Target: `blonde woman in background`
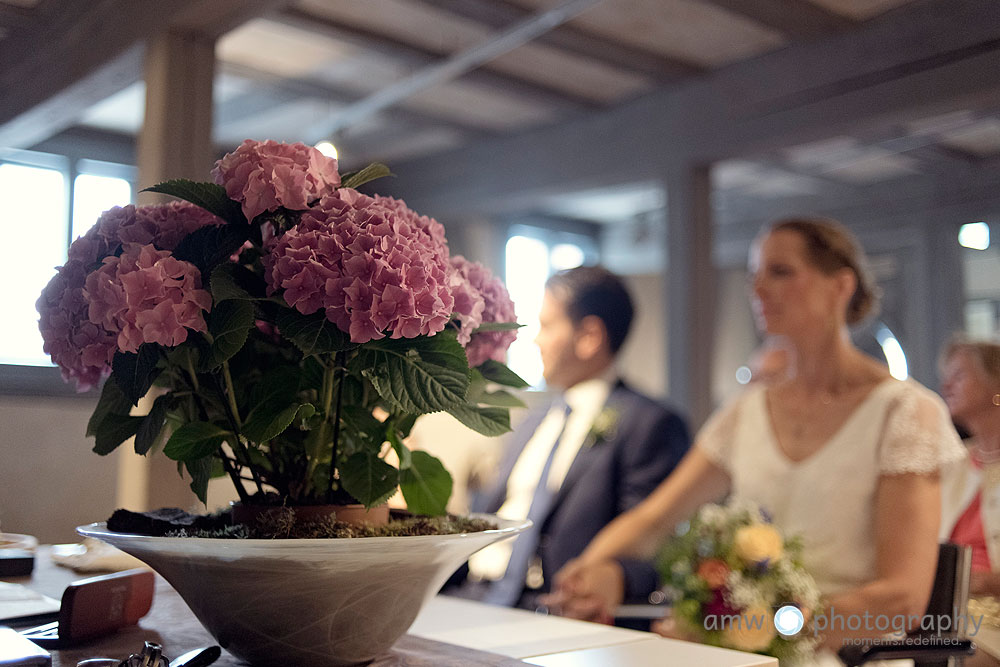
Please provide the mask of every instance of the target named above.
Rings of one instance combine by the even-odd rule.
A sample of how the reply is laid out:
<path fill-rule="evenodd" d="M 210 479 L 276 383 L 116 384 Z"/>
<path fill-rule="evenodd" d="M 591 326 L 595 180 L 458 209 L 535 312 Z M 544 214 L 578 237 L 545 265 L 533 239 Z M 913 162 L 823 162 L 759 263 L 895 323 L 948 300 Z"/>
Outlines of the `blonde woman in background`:
<path fill-rule="evenodd" d="M 943 509 L 941 538 L 972 547 L 972 575 L 969 588 L 973 594 L 1000 595 L 1000 343 L 956 338 L 946 347 L 942 357 L 942 393 L 953 419 L 972 436 L 966 442 L 969 455 L 968 459 L 948 468 L 942 478 Z"/>
<path fill-rule="evenodd" d="M 914 381 L 895 381 L 884 366 L 854 347 L 847 329 L 870 313 L 875 299 L 862 252 L 851 234 L 837 222 L 815 219 L 793 219 L 775 223 L 754 242 L 749 263 L 754 313 L 762 333 L 785 337 L 796 359 L 788 375 L 770 383 L 756 384 L 714 414 L 696 437 L 694 446 L 675 471 L 645 501 L 610 524 L 557 576 L 557 590 L 548 603 L 569 616 L 605 620 L 621 600 L 617 557 L 652 557 L 677 525 L 703 504 L 730 494 L 756 502 L 772 513 L 776 526 L 787 535 L 802 535 L 804 564 L 817 581 L 828 614 L 832 608 L 839 615 L 920 615 L 926 608 L 935 571 L 940 510 L 939 469 L 964 454 L 942 399 Z M 823 641 L 835 653 L 847 635 L 830 632 Z M 868 637 L 883 634 L 873 630 L 851 635 Z M 829 651 L 820 659 L 836 663 Z"/>

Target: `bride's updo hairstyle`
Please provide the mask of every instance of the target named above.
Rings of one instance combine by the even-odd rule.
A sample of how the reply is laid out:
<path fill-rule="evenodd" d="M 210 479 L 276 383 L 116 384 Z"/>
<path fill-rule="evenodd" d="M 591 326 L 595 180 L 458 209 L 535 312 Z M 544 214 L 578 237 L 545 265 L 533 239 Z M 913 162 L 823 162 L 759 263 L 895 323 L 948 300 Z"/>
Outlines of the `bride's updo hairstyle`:
<path fill-rule="evenodd" d="M 791 231 L 799 234 L 804 241 L 808 260 L 815 267 L 829 276 L 843 268 L 849 268 L 856 276 L 857 287 L 847 307 L 846 320 L 848 325 L 856 325 L 878 309 L 879 292 L 870 275 L 865 254 L 854 235 L 842 224 L 831 219 L 821 218 L 791 218 L 776 221 L 765 232 Z"/>

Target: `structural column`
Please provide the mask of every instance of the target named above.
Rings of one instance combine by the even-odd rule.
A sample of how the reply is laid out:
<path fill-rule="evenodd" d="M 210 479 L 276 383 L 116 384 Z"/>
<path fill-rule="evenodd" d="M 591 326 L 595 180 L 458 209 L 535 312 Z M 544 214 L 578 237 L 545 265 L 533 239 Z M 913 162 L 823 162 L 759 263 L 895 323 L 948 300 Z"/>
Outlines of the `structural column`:
<path fill-rule="evenodd" d="M 678 162 L 669 166 L 665 178 L 667 197 L 667 267 L 664 276 L 667 299 L 666 316 L 667 340 L 667 383 L 670 401 L 685 409 L 693 429 L 700 427 L 712 410 L 711 393 L 711 378 L 716 300 L 716 273 L 712 258 L 713 236 L 710 195 L 710 167 Z"/>
<path fill-rule="evenodd" d="M 169 179 L 184 178 L 207 181 L 215 157 L 212 140 L 212 92 L 215 61 L 213 39 L 201 35 L 168 31 L 152 39 L 147 45 L 145 64 L 146 103 L 144 124 L 139 136 L 137 154 L 140 189 Z M 130 442 L 123 445 L 118 487 L 118 504 L 133 510 L 142 510 L 164 506 L 189 507 L 197 500 L 187 484 L 178 474 L 176 463 L 153 451 L 147 458 L 134 455 Z M 161 201 L 160 195 L 140 192 L 139 203 L 146 204 Z M 148 395 L 134 412 L 145 415 L 153 400 Z"/>

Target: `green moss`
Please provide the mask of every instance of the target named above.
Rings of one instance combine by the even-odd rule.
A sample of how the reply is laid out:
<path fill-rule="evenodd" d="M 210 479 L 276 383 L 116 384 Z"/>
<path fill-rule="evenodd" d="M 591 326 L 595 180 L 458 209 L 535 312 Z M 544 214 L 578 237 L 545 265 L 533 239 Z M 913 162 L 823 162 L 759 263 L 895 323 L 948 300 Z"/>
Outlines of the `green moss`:
<path fill-rule="evenodd" d="M 346 538 L 432 535 L 453 534 L 484 531 L 498 528 L 493 522 L 482 519 L 455 516 L 394 518 L 384 525 L 375 526 L 368 524 L 355 525 L 328 519 L 305 521 L 297 520 L 293 510 L 286 508 L 282 510 L 262 514 L 253 525 L 240 525 L 211 530 L 199 530 L 183 529 L 170 532 L 167 536 L 180 537 L 202 537 L 224 539 Z"/>

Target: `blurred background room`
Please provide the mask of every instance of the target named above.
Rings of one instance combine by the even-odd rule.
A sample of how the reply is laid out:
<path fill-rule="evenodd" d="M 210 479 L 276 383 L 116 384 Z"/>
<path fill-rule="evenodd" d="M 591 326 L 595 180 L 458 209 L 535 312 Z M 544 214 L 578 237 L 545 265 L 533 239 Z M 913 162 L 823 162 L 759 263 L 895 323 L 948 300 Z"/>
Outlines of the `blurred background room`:
<path fill-rule="evenodd" d="M 341 172 L 384 161 L 396 174 L 377 188 L 445 224 L 452 252 L 481 262 L 505 278 L 524 326 L 507 363 L 533 385 L 528 404 L 545 389 L 534 339 L 544 282 L 556 270 L 597 262 L 626 277 L 640 313 L 622 357 L 622 373 L 636 388 L 667 400 L 688 414 L 695 430 L 719 403 L 752 379 L 747 364 L 760 344 L 746 299 L 746 255 L 761 225 L 792 214 L 828 215 L 849 225 L 869 252 L 883 299 L 880 313 L 853 333 L 860 347 L 887 361 L 893 374 L 938 388 L 937 352 L 954 332 L 993 337 L 1000 317 L 1000 245 L 1000 168 L 1000 4 L 992 0 L 190 0 L 0 0 L 0 320 L 0 528 L 52 542 L 75 541 L 74 526 L 105 518 L 118 505 L 137 510 L 190 503 L 190 492 L 165 457 L 143 459 L 121 447 L 116 471 L 101 460 L 84 434 L 98 393 L 77 394 L 42 351 L 34 302 L 75 239 L 110 206 L 156 201 L 140 189 L 171 178 L 204 179 L 215 160 L 247 138 L 306 143 L 337 151 Z M 433 417 L 418 426 L 413 438 L 473 481 L 490 472 L 496 448 L 455 423 Z M 147 484 L 151 477 L 177 479 L 174 489 Z"/>

